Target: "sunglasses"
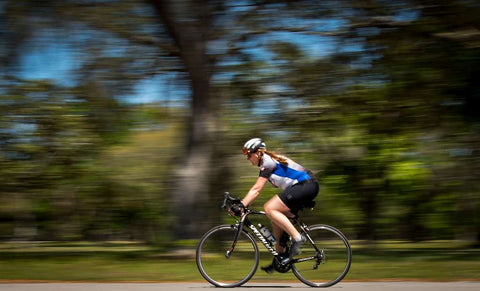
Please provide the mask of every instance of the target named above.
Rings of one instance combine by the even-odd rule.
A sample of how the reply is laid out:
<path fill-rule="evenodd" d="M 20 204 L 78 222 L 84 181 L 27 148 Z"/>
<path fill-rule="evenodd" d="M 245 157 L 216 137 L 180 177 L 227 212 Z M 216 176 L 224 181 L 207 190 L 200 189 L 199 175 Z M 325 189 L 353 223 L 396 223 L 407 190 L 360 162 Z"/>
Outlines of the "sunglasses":
<path fill-rule="evenodd" d="M 248 150 L 247 149 L 243 149 L 242 151 L 244 155 L 247 155 L 247 158 L 250 159 L 250 157 L 251 157 L 253 153 L 252 153 Z"/>

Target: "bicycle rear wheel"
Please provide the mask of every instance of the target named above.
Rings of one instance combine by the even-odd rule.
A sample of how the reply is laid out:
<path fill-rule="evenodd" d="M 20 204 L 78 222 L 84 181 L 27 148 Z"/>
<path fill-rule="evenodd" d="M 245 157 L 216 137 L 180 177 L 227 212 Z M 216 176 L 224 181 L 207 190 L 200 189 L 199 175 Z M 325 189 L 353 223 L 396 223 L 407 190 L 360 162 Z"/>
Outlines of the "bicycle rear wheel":
<path fill-rule="evenodd" d="M 237 231 L 236 226 L 226 225 L 221 225 L 208 230 L 200 240 L 197 247 L 196 258 L 197 266 L 201 274 L 207 281 L 216 286 L 221 287 L 237 287 L 247 282 L 255 273 L 258 267 L 259 261 L 259 251 L 256 243 L 253 237 L 248 233 L 242 230 L 239 235 L 237 243 L 233 252 L 228 256 L 226 255 L 231 246 Z"/>
<path fill-rule="evenodd" d="M 312 240 L 315 246 L 309 241 L 305 242 L 301 248 L 301 254 L 294 258 L 294 262 L 292 265 L 292 271 L 299 280 L 308 285 L 314 287 L 329 287 L 341 281 L 347 274 L 351 264 L 352 255 L 351 248 L 346 238 L 339 230 L 327 225 L 315 225 L 308 228 L 308 234 Z"/>

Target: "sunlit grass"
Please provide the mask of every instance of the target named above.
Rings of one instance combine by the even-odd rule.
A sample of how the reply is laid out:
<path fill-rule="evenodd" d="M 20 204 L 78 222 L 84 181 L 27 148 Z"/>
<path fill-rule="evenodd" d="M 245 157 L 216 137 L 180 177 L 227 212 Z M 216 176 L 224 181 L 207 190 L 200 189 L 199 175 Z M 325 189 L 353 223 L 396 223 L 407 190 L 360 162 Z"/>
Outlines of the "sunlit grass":
<path fill-rule="evenodd" d="M 99 243 L 82 242 L 74 243 L 50 243 L 0 243 L 0 280 L 41 281 L 97 281 L 104 282 L 113 281 L 117 282 L 128 281 L 204 281 L 197 269 L 194 257 L 195 250 L 191 248 L 187 250 L 163 253 L 158 252 L 154 247 L 139 243 L 127 243 L 121 242 Z M 480 250 L 470 247 L 466 242 L 430 242 L 417 244 L 400 242 L 383 242 L 374 245 L 353 241 L 353 260 L 351 268 L 345 280 L 418 280 L 437 281 L 480 280 Z M 298 281 L 292 273 L 267 275 L 259 267 L 252 281 Z M 247 262 L 238 261 L 234 267 L 224 269 L 225 275 L 233 274 Z M 268 265 L 271 261 L 271 255 L 262 251 L 260 266 Z M 264 247 L 259 245 L 260 250 Z"/>

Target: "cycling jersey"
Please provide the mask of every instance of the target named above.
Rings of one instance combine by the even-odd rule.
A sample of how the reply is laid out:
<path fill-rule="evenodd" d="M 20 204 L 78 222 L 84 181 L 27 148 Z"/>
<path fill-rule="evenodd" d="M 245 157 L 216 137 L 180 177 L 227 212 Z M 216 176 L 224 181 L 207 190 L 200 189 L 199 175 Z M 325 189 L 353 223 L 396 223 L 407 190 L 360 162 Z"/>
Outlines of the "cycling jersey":
<path fill-rule="evenodd" d="M 260 171 L 259 176 L 267 178 L 272 185 L 284 189 L 288 187 L 304 181 L 308 180 L 312 178 L 308 173 L 307 169 L 293 161 L 283 156 L 287 161 L 288 165 L 281 164 L 265 152 L 263 155 L 263 162 L 260 167 Z"/>

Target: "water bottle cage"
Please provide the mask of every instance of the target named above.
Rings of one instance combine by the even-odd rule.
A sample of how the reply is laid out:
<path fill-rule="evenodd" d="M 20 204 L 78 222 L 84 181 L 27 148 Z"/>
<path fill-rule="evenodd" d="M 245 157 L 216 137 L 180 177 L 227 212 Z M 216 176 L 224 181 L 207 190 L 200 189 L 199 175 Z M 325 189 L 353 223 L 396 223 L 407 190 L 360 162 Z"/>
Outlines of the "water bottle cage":
<path fill-rule="evenodd" d="M 258 226 L 261 233 L 269 243 L 272 247 L 273 246 L 276 244 L 276 240 L 275 238 L 268 229 L 264 226 L 260 224 Z"/>

